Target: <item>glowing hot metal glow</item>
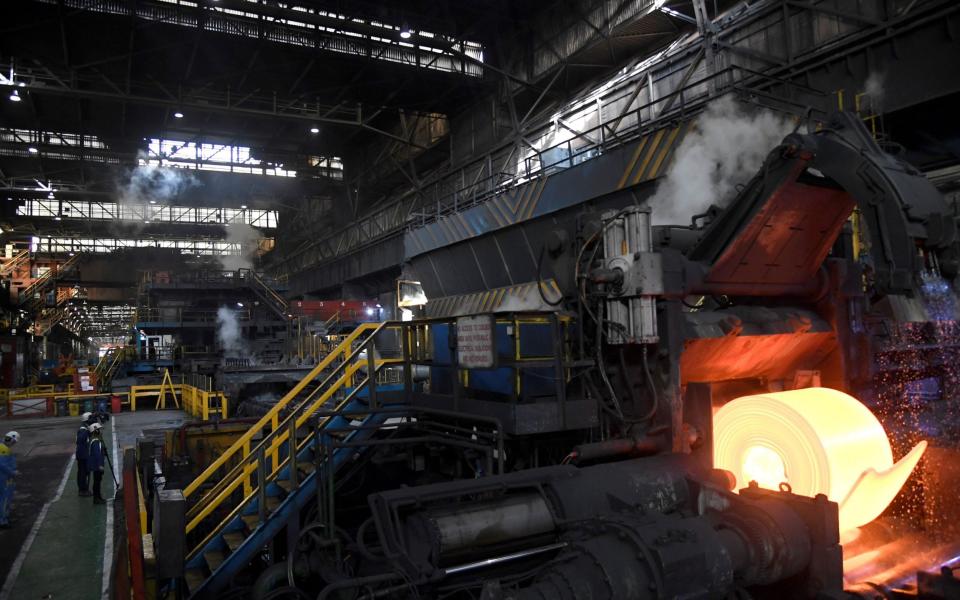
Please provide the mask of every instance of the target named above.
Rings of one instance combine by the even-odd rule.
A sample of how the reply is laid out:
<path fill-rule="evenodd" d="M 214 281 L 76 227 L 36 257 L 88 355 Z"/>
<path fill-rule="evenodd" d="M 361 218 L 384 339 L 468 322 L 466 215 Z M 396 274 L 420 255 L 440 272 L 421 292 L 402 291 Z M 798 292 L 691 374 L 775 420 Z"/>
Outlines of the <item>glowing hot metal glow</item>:
<path fill-rule="evenodd" d="M 747 448 L 743 456 L 743 470 L 744 478 L 748 481 L 756 481 L 762 487 L 769 489 L 777 489 L 781 482 L 787 481 L 783 459 L 776 451 L 764 446 L 757 445 Z"/>
<path fill-rule="evenodd" d="M 751 479 L 767 489 L 776 489 L 782 481 L 788 483 L 795 493 L 808 496 L 823 494 L 839 504 L 840 531 L 844 531 L 866 524 L 879 516 L 895 497 L 915 467 L 927 445 L 923 440 L 895 465 L 890 444 L 880 423 L 866 406 L 845 393 L 825 388 L 807 388 L 738 398 L 721 407 L 714 416 L 715 466 L 733 472 L 737 479 L 737 488 L 746 487 Z"/>

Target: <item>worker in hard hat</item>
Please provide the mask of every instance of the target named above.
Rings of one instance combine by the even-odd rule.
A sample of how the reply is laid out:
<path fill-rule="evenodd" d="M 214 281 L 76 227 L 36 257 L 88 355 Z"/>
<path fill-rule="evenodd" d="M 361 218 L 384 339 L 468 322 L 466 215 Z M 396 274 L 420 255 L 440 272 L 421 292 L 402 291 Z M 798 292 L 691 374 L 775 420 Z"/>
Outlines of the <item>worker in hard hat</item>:
<path fill-rule="evenodd" d="M 95 421 L 89 426 L 90 436 L 87 464 L 89 471 L 93 477 L 93 502 L 97 505 L 106 503 L 102 496 L 101 489 L 106 453 L 106 448 L 101 435 L 102 426 L 99 422 Z"/>
<path fill-rule="evenodd" d="M 91 419 L 93 415 L 89 412 L 85 412 L 81 417 L 81 423 L 76 435 L 76 443 L 75 456 L 77 464 L 77 474 L 78 496 L 90 496 L 89 485 L 89 472 L 88 465 L 90 434 L 89 428 Z"/>
<path fill-rule="evenodd" d="M 10 528 L 10 522 L 9 517 L 14 489 L 14 479 L 17 473 L 15 456 L 12 452 L 12 448 L 19 440 L 20 436 L 15 430 L 6 433 L 0 446 L 0 528 Z"/>

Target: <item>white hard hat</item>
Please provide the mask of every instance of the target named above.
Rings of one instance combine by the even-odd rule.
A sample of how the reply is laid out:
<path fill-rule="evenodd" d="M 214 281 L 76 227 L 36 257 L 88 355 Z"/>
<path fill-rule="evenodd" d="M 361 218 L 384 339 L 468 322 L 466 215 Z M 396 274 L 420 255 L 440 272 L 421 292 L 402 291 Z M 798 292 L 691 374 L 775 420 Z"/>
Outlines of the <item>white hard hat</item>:
<path fill-rule="evenodd" d="M 81 416 L 82 421 L 85 422 L 89 420 L 92 416 L 92 412 L 84 412 Z"/>
<path fill-rule="evenodd" d="M 102 425 L 98 422 L 93 422 L 89 427 L 90 433 L 94 433 L 102 429 Z"/>
<path fill-rule="evenodd" d="M 9 431 L 4 436 L 4 443 L 9 444 L 14 444 L 19 442 L 20 436 L 18 432 L 14 431 Z"/>

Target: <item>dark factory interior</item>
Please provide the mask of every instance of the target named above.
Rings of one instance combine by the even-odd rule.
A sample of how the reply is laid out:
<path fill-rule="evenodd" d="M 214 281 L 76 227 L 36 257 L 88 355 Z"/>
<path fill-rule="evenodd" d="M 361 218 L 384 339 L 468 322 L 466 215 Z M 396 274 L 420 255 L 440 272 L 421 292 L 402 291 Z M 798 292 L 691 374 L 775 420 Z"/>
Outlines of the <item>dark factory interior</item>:
<path fill-rule="evenodd" d="M 0 599 L 301 600 L 960 599 L 960 282 L 960 2 L 940 0 L 4 0 L 0 10 Z"/>

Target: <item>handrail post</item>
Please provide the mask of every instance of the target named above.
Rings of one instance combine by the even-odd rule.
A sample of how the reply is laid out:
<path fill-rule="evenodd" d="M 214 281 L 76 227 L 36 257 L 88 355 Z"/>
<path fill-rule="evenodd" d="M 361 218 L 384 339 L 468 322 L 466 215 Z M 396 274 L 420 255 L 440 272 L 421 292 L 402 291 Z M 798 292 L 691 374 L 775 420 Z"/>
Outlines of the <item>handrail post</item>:
<path fill-rule="evenodd" d="M 257 464 L 258 492 L 258 506 L 259 524 L 265 523 L 266 517 L 266 473 L 264 448 L 262 446 L 258 451 L 256 456 Z"/>
<path fill-rule="evenodd" d="M 313 418 L 311 425 L 314 430 L 314 466 L 317 506 L 317 510 L 318 520 L 322 521 L 326 508 L 326 501 L 324 497 L 325 490 L 324 485 L 324 474 L 323 470 L 324 458 L 323 454 L 326 450 L 323 444 L 323 436 L 321 432 L 322 429 L 320 420 Z"/>
<path fill-rule="evenodd" d="M 400 328 L 403 363 L 404 391 L 405 401 L 408 405 L 412 404 L 413 382 L 411 362 L 412 358 L 410 334 L 412 328 L 404 324 Z"/>
<path fill-rule="evenodd" d="M 367 377 L 368 399 L 370 408 L 378 408 L 377 397 L 376 369 L 375 358 L 375 334 L 369 337 L 365 344 L 367 355 Z"/>
<path fill-rule="evenodd" d="M 298 486 L 297 457 L 297 420 L 295 416 L 290 419 L 288 442 L 288 463 L 289 479 L 293 490 Z"/>
<path fill-rule="evenodd" d="M 243 465 L 241 475 L 243 478 L 244 492 L 244 496 L 248 496 L 252 491 L 252 483 L 250 477 L 250 471 L 246 465 Z M 241 462 L 245 462 L 250 454 L 250 441 L 248 440 L 242 445 L 242 451 Z"/>

